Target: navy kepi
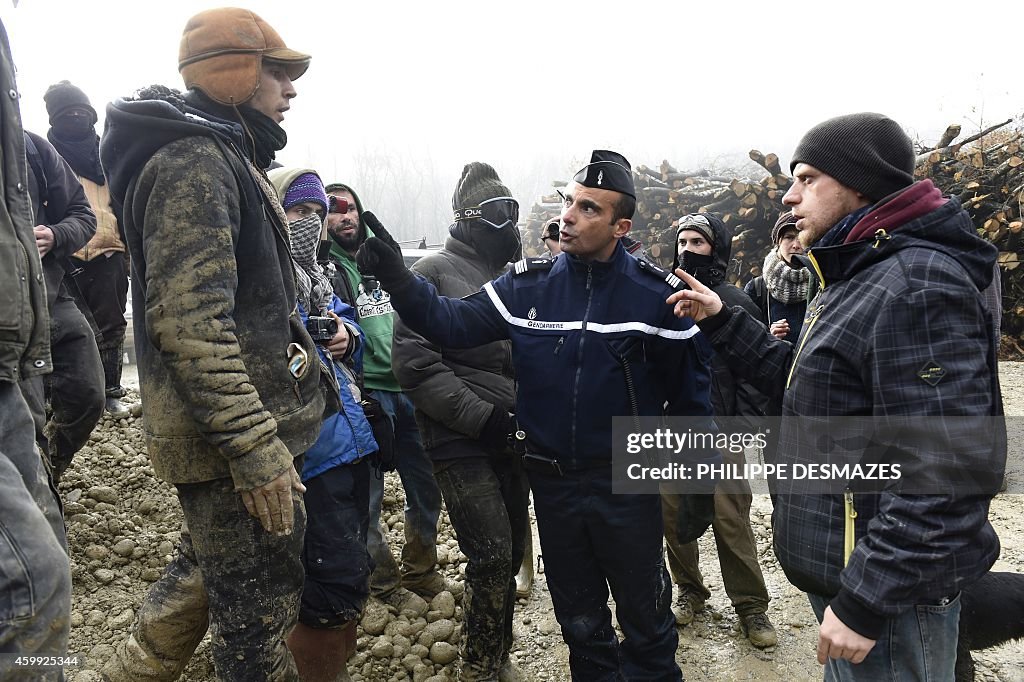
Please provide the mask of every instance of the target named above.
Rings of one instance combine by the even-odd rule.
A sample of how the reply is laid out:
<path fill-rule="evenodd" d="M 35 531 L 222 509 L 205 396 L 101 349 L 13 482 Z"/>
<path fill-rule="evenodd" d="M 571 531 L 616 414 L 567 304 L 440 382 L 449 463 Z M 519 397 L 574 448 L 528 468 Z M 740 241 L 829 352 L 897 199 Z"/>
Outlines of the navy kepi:
<path fill-rule="evenodd" d="M 635 189 L 630 165 L 626 158 L 617 152 L 605 150 L 594 150 L 589 164 L 575 174 L 573 181 L 586 187 L 615 191 L 636 198 Z"/>

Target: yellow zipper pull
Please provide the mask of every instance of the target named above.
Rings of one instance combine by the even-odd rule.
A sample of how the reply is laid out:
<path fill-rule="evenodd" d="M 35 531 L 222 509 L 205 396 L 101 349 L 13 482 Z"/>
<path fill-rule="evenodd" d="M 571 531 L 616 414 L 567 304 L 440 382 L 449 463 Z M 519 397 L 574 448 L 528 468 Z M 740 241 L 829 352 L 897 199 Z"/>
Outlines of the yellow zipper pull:
<path fill-rule="evenodd" d="M 881 242 L 889 240 L 891 237 L 885 229 L 881 229 L 876 230 L 875 235 L 876 240 L 872 248 L 878 248 Z"/>
<path fill-rule="evenodd" d="M 850 557 L 853 553 L 856 542 L 855 533 L 855 521 L 857 514 L 854 505 L 854 496 L 853 491 L 848 488 L 844 491 L 844 567 L 848 564 Z"/>

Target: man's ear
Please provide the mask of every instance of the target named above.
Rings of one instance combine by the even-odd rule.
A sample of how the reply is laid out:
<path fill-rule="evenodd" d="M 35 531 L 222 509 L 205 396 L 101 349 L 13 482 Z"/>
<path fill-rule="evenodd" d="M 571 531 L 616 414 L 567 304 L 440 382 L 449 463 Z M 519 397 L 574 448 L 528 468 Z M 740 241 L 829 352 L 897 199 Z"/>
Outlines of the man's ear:
<path fill-rule="evenodd" d="M 627 218 L 621 218 L 615 223 L 613 235 L 616 239 L 621 238 L 627 234 L 628 234 L 631 229 L 632 223 L 631 219 Z"/>

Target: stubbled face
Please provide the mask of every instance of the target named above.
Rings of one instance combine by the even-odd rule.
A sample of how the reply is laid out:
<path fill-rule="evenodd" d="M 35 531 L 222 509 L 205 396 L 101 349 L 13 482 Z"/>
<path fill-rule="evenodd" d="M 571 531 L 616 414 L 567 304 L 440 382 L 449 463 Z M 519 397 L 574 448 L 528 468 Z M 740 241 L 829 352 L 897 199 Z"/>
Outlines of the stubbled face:
<path fill-rule="evenodd" d="M 677 244 L 677 256 L 681 257 L 684 251 L 689 251 L 696 254 L 708 256 L 712 255 L 712 244 L 706 240 L 701 232 L 694 230 L 684 230 L 679 233 Z"/>
<path fill-rule="evenodd" d="M 284 211 L 289 222 L 293 222 L 314 214 L 322 218 L 323 208 L 320 204 L 313 202 L 305 202 L 295 205 Z"/>
<path fill-rule="evenodd" d="M 787 228 L 780 240 L 778 247 L 778 255 L 787 263 L 791 263 L 792 256 L 804 253 L 804 249 L 799 240 L 797 230 L 791 228 Z"/>
<path fill-rule="evenodd" d="M 284 66 L 269 60 L 264 60 L 261 73 L 260 84 L 255 94 L 246 104 L 280 124 L 284 119 L 285 112 L 289 110 L 291 101 L 297 94 Z"/>
<path fill-rule="evenodd" d="M 790 208 L 797 219 L 796 226 L 799 232 L 799 242 L 805 249 L 810 247 L 820 239 L 828 230 L 852 212 L 871 203 L 867 198 L 814 167 L 804 163 L 798 163 L 794 169 L 794 182 L 783 198 L 783 204 Z"/>
<path fill-rule="evenodd" d="M 560 246 L 562 251 L 576 256 L 585 261 L 597 260 L 602 261 L 610 259 L 618 240 L 629 232 L 632 220 L 624 218 L 613 222 L 614 208 L 621 194 L 610 190 L 591 188 L 574 183 L 566 189 L 561 219 Z"/>
<path fill-rule="evenodd" d="M 328 232 L 339 245 L 348 252 L 355 252 L 359 246 L 359 216 L 355 198 L 352 193 L 344 190 L 332 190 L 330 194 L 341 199 L 345 199 L 348 204 L 348 210 L 344 213 L 332 212 L 328 214 Z"/>

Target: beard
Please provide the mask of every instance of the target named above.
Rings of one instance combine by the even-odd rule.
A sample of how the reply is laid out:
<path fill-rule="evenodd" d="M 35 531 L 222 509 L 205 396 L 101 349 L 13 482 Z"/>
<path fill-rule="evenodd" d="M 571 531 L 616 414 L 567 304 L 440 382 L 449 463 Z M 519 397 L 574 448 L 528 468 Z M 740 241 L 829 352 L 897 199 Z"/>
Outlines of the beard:
<path fill-rule="evenodd" d="M 342 233 L 341 230 L 351 227 L 351 224 L 343 224 L 336 228 L 329 228 L 328 232 L 333 240 L 346 251 L 353 252 L 357 250 L 360 244 L 360 228 L 357 224 L 351 233 Z"/>

